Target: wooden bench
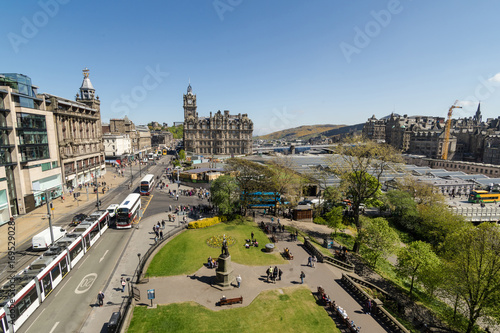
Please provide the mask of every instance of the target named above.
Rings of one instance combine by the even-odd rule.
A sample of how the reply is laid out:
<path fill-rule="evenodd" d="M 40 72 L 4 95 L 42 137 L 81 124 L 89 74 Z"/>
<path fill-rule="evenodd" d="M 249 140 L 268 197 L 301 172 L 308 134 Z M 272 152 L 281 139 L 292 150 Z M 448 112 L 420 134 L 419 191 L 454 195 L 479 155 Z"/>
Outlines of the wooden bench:
<path fill-rule="evenodd" d="M 219 306 L 225 305 L 229 305 L 237 303 L 241 303 L 243 302 L 243 298 L 241 295 L 240 297 L 227 299 L 220 299 L 219 304 Z"/>

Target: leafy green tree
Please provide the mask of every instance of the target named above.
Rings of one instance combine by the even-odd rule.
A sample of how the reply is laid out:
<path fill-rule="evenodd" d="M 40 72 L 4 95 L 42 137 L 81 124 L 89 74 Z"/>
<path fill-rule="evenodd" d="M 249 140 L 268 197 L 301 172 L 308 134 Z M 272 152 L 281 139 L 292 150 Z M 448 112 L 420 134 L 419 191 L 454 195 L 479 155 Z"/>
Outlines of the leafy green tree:
<path fill-rule="evenodd" d="M 448 280 L 445 286 L 451 295 L 458 295 L 468 308 L 468 321 L 467 333 L 472 332 L 475 324 L 480 317 L 497 314 L 500 295 L 500 227 L 493 223 L 484 222 L 475 227 L 470 224 L 459 229 L 447 237 L 445 245 L 448 262 Z"/>
<path fill-rule="evenodd" d="M 391 190 L 386 193 L 383 197 L 384 203 L 390 208 L 397 223 L 402 226 L 408 230 L 413 231 L 414 227 L 414 222 L 418 215 L 417 205 L 412 196 L 408 192 L 399 190 Z"/>
<path fill-rule="evenodd" d="M 378 260 L 381 257 L 387 258 L 387 256 L 395 251 L 400 243 L 398 234 L 390 227 L 388 221 L 384 218 L 381 217 L 370 219 L 363 216 L 361 218 L 365 226 L 362 236 L 362 241 L 368 249 L 366 254 L 366 258 L 373 267 L 375 267 Z"/>
<path fill-rule="evenodd" d="M 411 243 L 407 246 L 400 249 L 397 257 L 396 272 L 401 277 L 410 280 L 410 299 L 412 299 L 414 286 L 416 280 L 419 281 L 424 278 L 425 274 L 431 273 L 433 269 L 439 266 L 439 259 L 432 249 L 431 245 L 422 241 L 416 241 Z M 429 279 L 429 284 L 433 280 Z"/>
<path fill-rule="evenodd" d="M 416 221 L 415 230 L 420 237 L 433 245 L 435 249 L 439 249 L 440 245 L 445 241 L 446 236 L 452 233 L 457 229 L 462 227 L 467 223 L 462 216 L 455 215 L 452 211 L 450 211 L 446 205 L 438 202 L 427 204 L 419 204 L 417 208 L 419 216 Z"/>
<path fill-rule="evenodd" d="M 218 178 L 212 182 L 210 189 L 212 203 L 217 207 L 222 214 L 232 214 L 237 209 L 239 200 L 239 188 L 234 178 L 228 175 L 223 175 Z"/>
<path fill-rule="evenodd" d="M 339 188 L 335 186 L 327 186 L 323 192 L 323 199 L 325 204 L 330 207 L 335 205 L 341 202 L 343 196 Z"/>
<path fill-rule="evenodd" d="M 372 141 L 368 141 L 358 136 L 354 136 L 346 139 L 342 144 L 337 145 L 336 150 L 337 156 L 331 160 L 330 168 L 341 180 L 341 190 L 348 196 L 352 203 L 353 217 L 358 234 L 362 232 L 363 225 L 360 219 L 360 208 L 361 204 L 369 204 L 380 192 L 380 180 L 384 171 L 397 169 L 401 161 L 401 154 L 388 144 L 379 144 Z M 362 237 L 357 237 L 354 246 L 353 251 L 358 253 Z"/>
<path fill-rule="evenodd" d="M 334 230 L 334 237 L 335 239 L 338 230 L 344 227 L 343 223 L 343 207 L 338 206 L 340 207 L 334 207 L 328 212 L 324 215 L 324 219 L 326 223 L 330 228 Z"/>
<path fill-rule="evenodd" d="M 180 150 L 178 155 L 180 160 L 182 161 L 186 159 L 186 155 L 184 150 Z"/>

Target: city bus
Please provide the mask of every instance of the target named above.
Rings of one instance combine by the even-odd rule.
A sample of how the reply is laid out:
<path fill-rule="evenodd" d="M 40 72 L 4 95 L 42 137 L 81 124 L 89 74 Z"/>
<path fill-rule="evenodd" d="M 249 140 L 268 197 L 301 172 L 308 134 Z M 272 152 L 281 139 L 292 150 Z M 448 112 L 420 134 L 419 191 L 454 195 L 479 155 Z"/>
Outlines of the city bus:
<path fill-rule="evenodd" d="M 120 205 L 117 210 L 116 221 L 116 228 L 119 229 L 131 228 L 132 223 L 137 217 L 139 210 L 141 207 L 141 198 L 140 194 L 134 193 L 128 195 L 125 199 Z"/>
<path fill-rule="evenodd" d="M 148 174 L 141 180 L 140 187 L 140 194 L 143 195 L 148 195 L 153 191 L 155 183 L 155 179 L 153 174 Z"/>
<path fill-rule="evenodd" d="M 469 193 L 468 201 L 472 203 L 485 203 L 500 202 L 500 192 L 491 193 L 491 192 L 484 190 L 474 190 Z"/>

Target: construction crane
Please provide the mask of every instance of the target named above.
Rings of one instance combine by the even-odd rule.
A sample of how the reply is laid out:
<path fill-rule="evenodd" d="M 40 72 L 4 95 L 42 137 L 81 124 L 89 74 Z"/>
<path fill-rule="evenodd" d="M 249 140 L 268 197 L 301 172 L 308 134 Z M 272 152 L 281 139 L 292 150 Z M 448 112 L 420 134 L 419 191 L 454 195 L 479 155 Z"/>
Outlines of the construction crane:
<path fill-rule="evenodd" d="M 455 108 L 462 108 L 461 106 L 457 106 L 458 100 L 454 101 L 456 102 L 449 108 L 448 115 L 445 127 L 445 137 L 443 145 L 442 156 L 442 160 L 447 160 L 449 147 L 450 132 L 451 126 L 451 122 L 453 110 Z"/>

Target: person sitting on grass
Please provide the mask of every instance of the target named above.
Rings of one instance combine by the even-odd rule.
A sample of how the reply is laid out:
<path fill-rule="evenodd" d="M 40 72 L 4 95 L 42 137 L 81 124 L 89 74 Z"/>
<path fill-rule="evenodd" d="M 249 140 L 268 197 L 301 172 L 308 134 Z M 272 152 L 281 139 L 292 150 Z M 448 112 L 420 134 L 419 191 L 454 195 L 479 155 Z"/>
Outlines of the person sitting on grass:
<path fill-rule="evenodd" d="M 247 243 L 246 242 L 245 246 L 248 250 L 250 247 L 251 246 Z"/>
<path fill-rule="evenodd" d="M 255 240 L 254 245 L 254 247 L 258 247 L 258 242 L 259 241 Z"/>

